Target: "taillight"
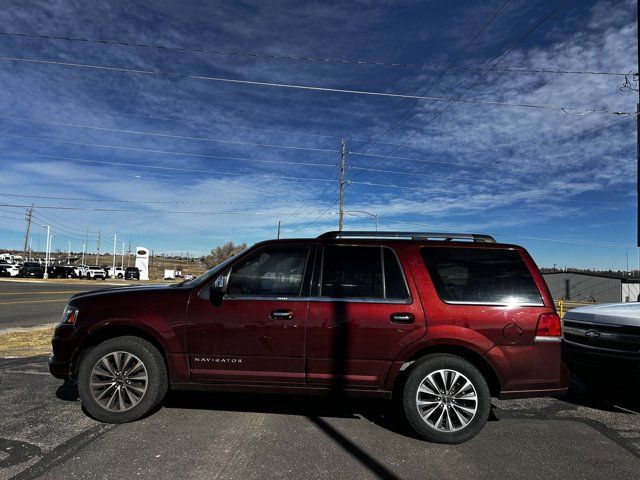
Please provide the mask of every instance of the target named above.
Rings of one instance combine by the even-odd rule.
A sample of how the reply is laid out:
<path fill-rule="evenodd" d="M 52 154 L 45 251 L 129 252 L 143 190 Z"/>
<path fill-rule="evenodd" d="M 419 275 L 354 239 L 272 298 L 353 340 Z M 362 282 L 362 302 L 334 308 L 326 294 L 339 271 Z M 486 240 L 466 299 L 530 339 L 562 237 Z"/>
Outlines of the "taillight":
<path fill-rule="evenodd" d="M 540 315 L 538 322 L 535 335 L 537 337 L 561 337 L 562 333 L 560 317 L 555 313 L 551 313 L 547 314 Z"/>

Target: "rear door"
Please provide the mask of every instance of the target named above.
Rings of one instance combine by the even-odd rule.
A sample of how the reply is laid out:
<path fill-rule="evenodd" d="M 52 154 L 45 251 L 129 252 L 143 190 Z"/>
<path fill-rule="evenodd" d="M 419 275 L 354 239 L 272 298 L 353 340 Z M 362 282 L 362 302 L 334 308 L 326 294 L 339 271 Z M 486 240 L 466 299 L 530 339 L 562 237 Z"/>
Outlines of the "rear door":
<path fill-rule="evenodd" d="M 424 315 L 413 286 L 406 280 L 398 254 L 390 248 L 380 246 L 328 245 L 321 249 L 319 254 L 307 321 L 306 355 L 307 359 L 307 381 L 309 385 L 327 387 L 337 390 L 352 388 L 378 388 L 382 386 L 384 376 L 391 361 L 406 344 L 412 340 L 411 333 L 425 328 Z"/>

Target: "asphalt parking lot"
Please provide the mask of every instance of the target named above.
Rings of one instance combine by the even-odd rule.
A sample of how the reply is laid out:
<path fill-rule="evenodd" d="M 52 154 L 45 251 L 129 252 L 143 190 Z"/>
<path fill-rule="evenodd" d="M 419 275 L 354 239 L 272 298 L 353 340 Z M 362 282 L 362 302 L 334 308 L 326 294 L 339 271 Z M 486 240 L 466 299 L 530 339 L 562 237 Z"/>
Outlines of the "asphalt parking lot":
<path fill-rule="evenodd" d="M 483 432 L 467 444 L 455 446 L 433 445 L 414 438 L 390 416 L 387 402 L 355 401 L 346 403 L 314 398 L 255 395 L 172 393 L 159 411 L 139 422 L 117 425 L 99 424 L 83 414 L 74 387 L 48 376 L 45 357 L 0 360 L 0 479 L 62 478 L 120 479 L 124 478 L 183 479 L 347 478 L 378 479 L 469 478 L 636 478 L 640 462 L 640 417 L 634 409 L 586 396 L 577 385 L 565 399 L 534 399 L 494 403 L 493 417 Z"/>
<path fill-rule="evenodd" d="M 321 398 L 247 394 L 170 393 L 161 408 L 151 416 L 132 424 L 112 425 L 97 423 L 82 412 L 75 387 L 49 376 L 45 356 L 0 359 L 0 479 L 56 479 L 80 478 L 101 479 L 145 478 L 162 479 L 317 479 L 534 478 L 637 478 L 640 464 L 640 402 L 621 396 L 614 398 L 592 394 L 575 378 L 565 397 L 502 401 L 494 400 L 491 418 L 484 431 L 468 443 L 455 446 L 435 445 L 416 439 L 392 413 L 389 403 L 381 401 L 340 401 Z M 65 298 L 59 302 L 42 302 L 25 316 L 36 325 L 57 320 Z M 25 300 L 42 298 L 42 284 L 31 284 L 34 293 L 17 296 Z M 70 295 L 68 284 L 46 284 L 62 297 Z M 0 305 L 0 329 L 9 323 L 4 305 Z"/>

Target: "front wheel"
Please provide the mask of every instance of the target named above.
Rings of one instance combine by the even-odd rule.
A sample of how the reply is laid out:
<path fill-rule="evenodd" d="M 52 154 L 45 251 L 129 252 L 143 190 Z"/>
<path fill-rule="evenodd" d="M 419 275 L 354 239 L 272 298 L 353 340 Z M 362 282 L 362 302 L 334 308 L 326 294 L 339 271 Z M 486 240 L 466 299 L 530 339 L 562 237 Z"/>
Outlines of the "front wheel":
<path fill-rule="evenodd" d="M 464 442 L 472 438 L 482 430 L 489 416 L 491 402 L 489 389 L 485 378 L 475 366 L 463 358 L 449 354 L 433 354 L 415 362 L 405 382 L 403 393 L 403 407 L 406 418 L 413 429 L 424 439 L 438 443 L 455 444 Z"/>
<path fill-rule="evenodd" d="M 85 409 L 91 416 L 100 421 L 110 423 L 124 423 L 136 420 L 147 414 L 162 401 L 168 388 L 167 371 L 161 354 L 151 343 L 138 337 L 124 336 L 107 340 L 91 350 L 82 358 L 78 378 L 78 389 L 80 398 Z"/>

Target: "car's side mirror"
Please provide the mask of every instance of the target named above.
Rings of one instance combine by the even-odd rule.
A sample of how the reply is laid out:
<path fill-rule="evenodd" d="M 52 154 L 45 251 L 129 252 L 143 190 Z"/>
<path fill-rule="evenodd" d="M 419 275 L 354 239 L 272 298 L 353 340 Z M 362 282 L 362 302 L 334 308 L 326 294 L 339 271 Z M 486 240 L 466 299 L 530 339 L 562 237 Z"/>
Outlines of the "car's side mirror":
<path fill-rule="evenodd" d="M 228 273 L 226 273 L 218 276 L 215 280 L 210 286 L 209 291 L 209 299 L 214 306 L 220 306 L 226 293 L 228 285 Z"/>

